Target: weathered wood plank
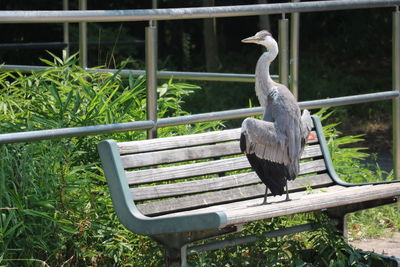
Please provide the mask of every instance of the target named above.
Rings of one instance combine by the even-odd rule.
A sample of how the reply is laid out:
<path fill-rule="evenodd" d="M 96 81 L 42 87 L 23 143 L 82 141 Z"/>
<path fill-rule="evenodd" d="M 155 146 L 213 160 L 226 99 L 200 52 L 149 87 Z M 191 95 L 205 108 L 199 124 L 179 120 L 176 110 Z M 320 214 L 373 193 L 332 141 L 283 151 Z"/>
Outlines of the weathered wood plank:
<path fill-rule="evenodd" d="M 215 143 L 234 140 L 238 140 L 240 136 L 240 128 L 237 129 L 218 131 L 197 134 L 181 136 L 169 137 L 149 140 L 145 140 L 129 142 L 121 142 L 117 144 L 120 150 L 120 154 L 140 153 L 145 152 L 179 148 L 202 145 Z"/>
<path fill-rule="evenodd" d="M 184 197 L 150 202 L 137 205 L 138 209 L 144 214 L 150 216 L 181 211 L 183 210 L 196 209 L 224 203 L 235 202 L 263 196 L 265 191 L 265 187 L 262 183 L 257 185 L 253 185 L 220 191 L 188 196 Z M 289 191 L 304 189 L 306 187 L 312 187 L 316 185 L 321 186 L 326 186 L 332 184 L 332 181 L 328 174 L 322 174 L 314 176 L 305 177 L 289 182 Z"/>
<path fill-rule="evenodd" d="M 234 157 L 236 158 L 223 159 L 182 165 L 159 168 L 148 169 L 144 170 L 134 171 L 126 171 L 126 177 L 129 184 L 132 185 L 158 182 L 192 177 L 212 174 L 224 172 L 237 170 L 248 169 L 250 166 L 246 157 Z"/>
<path fill-rule="evenodd" d="M 148 170 L 130 171 L 125 172 L 129 184 L 133 185 L 138 184 L 151 183 L 163 181 L 179 179 L 198 176 L 245 169 L 250 168 L 249 164 L 246 157 L 237 157 L 239 158 L 234 158 L 188 164 L 168 167 L 147 169 Z M 315 158 L 313 157 L 320 157 L 322 153 L 319 145 L 306 146 L 301 159 Z"/>
<path fill-rule="evenodd" d="M 131 189 L 134 200 L 146 200 L 163 198 L 197 193 L 220 190 L 259 183 L 261 182 L 257 175 L 253 172 L 245 173 L 227 176 L 215 178 L 204 179 L 168 184 L 156 185 L 143 187 L 139 187 Z M 302 175 L 310 173 L 319 172 L 325 170 L 324 160 L 315 161 L 305 162 L 300 164 L 300 171 L 299 175 Z M 243 158 L 245 164 L 249 165 L 246 158 Z"/>
<path fill-rule="evenodd" d="M 249 173 L 244 173 L 228 176 L 198 180 L 169 184 L 160 185 L 144 187 L 140 187 L 131 189 L 132 194 L 134 201 L 143 200 L 156 199 L 168 197 L 176 196 L 199 193 L 224 189 L 260 183 L 260 180 L 257 175 L 253 172 L 247 172 Z"/>
<path fill-rule="evenodd" d="M 314 211 L 336 207 L 344 206 L 352 204 L 381 199 L 395 197 L 400 195 L 400 183 L 392 183 L 394 184 L 371 185 L 352 187 L 344 187 L 340 190 L 330 191 L 328 187 L 325 192 L 319 192 L 315 194 L 303 194 L 300 198 L 292 200 L 290 203 L 286 202 L 275 203 L 270 205 L 256 206 L 250 206 L 246 205 L 244 208 L 230 209 L 223 209 L 227 216 L 228 220 L 228 224 L 233 224 L 244 223 L 257 220 L 281 216 Z"/>
<path fill-rule="evenodd" d="M 177 162 L 194 160 L 210 158 L 223 156 L 227 156 L 241 153 L 240 148 L 237 142 L 230 142 L 226 143 L 222 143 L 213 145 L 202 146 L 187 148 L 176 149 L 154 152 L 134 154 L 135 155 L 127 155 L 121 156 L 122 163 L 124 168 L 132 168 L 162 164 L 165 164 Z"/>
<path fill-rule="evenodd" d="M 146 152 L 157 151 L 187 147 L 210 144 L 228 141 L 239 140 L 240 136 L 241 128 L 237 128 L 235 129 L 227 130 L 210 132 L 206 133 L 178 136 L 161 138 L 157 139 L 123 142 L 118 143 L 119 150 L 121 155 Z M 318 139 L 308 140 L 308 143 L 312 144 L 318 142 Z M 310 134 L 316 137 L 315 130 Z"/>

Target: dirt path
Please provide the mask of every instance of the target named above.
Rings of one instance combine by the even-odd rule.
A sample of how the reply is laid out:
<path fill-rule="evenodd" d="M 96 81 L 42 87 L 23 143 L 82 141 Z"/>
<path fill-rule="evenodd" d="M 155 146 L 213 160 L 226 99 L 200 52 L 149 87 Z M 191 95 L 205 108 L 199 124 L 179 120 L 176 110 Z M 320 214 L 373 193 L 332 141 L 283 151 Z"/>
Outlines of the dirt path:
<path fill-rule="evenodd" d="M 387 237 L 375 239 L 370 239 L 359 241 L 354 241 L 350 242 L 350 244 L 357 248 L 367 251 L 371 251 L 387 256 L 394 256 L 398 258 L 400 258 L 400 233 L 394 233 L 393 237 Z"/>

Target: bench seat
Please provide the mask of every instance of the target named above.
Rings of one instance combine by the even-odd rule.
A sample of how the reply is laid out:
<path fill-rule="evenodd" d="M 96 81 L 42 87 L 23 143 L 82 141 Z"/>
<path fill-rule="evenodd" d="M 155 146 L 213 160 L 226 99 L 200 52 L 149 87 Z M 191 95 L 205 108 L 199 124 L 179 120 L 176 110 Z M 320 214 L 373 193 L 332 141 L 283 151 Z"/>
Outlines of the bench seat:
<path fill-rule="evenodd" d="M 295 192 L 290 195 L 291 201 L 285 201 L 286 195 L 271 197 L 267 198 L 270 204 L 264 205 L 260 205 L 264 197 L 232 203 L 220 205 L 183 212 L 181 212 L 164 215 L 164 217 L 215 212 L 225 212 L 227 219 L 226 225 L 237 224 L 241 224 L 253 221 L 294 214 L 316 211 L 320 211 L 325 209 L 334 208 L 381 199 L 393 197 L 397 197 L 400 192 L 400 183 L 395 184 L 388 184 L 347 187 L 336 185 L 305 191 Z"/>

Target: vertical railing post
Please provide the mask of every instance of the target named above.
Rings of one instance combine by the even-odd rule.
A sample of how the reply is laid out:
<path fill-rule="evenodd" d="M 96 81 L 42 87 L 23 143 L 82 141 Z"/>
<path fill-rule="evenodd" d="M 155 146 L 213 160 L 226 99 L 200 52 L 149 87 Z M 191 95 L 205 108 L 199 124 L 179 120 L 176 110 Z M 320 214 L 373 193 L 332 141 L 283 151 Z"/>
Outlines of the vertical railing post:
<path fill-rule="evenodd" d="M 392 76 L 393 90 L 400 91 L 400 17 L 399 6 L 393 14 L 393 18 L 392 54 Z M 398 97 L 393 100 L 393 165 L 394 173 L 395 177 L 400 178 L 400 98 Z"/>
<path fill-rule="evenodd" d="M 296 12 L 291 14 L 291 23 L 290 46 L 290 89 L 297 100 L 299 95 L 298 91 L 299 77 L 299 41 L 300 35 L 299 37 L 300 21 L 300 13 Z M 292 0 L 292 2 L 299 2 L 299 0 Z"/>
<path fill-rule="evenodd" d="M 156 21 L 150 21 L 145 33 L 146 50 L 145 54 L 146 68 L 147 97 L 147 120 L 157 121 L 157 68 L 158 54 L 157 48 L 158 46 L 157 25 Z M 149 139 L 157 137 L 157 126 L 147 131 L 147 138 Z M 157 8 L 157 0 L 153 0 L 153 8 Z"/>
<path fill-rule="evenodd" d="M 284 17 L 284 14 L 283 17 L 279 22 L 279 41 L 278 39 L 279 47 L 279 69 L 280 83 L 281 83 L 288 87 L 289 75 L 289 20 Z"/>
<path fill-rule="evenodd" d="M 70 53 L 69 38 L 69 24 L 70 23 L 67 22 L 63 23 L 63 42 L 67 44 L 65 48 L 64 48 L 66 56 L 68 57 Z M 63 0 L 63 10 L 69 10 L 69 5 L 68 1 L 70 0 Z"/>
<path fill-rule="evenodd" d="M 87 67 L 87 23 L 85 22 L 80 22 L 79 25 L 79 61 L 80 65 L 83 69 Z M 86 10 L 87 8 L 87 0 L 79 0 L 79 10 Z"/>

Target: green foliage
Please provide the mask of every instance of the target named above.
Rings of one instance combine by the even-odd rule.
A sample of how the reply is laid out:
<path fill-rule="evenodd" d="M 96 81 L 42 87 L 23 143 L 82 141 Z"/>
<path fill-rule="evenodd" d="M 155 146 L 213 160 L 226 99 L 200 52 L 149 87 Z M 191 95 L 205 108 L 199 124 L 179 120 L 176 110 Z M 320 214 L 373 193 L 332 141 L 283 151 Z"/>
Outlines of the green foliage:
<path fill-rule="evenodd" d="M 96 145 L 100 139 L 111 138 L 119 140 L 131 140 L 144 138 L 144 132 L 137 131 L 112 134 L 4 145 L 0 146 L 0 192 L 0 265 L 13 266 L 161 266 L 163 259 L 163 253 L 159 245 L 146 237 L 136 235 L 125 229 L 119 222 L 114 212 L 104 177 L 97 158 Z M 145 78 L 129 76 L 124 79 L 118 74 L 86 72 L 77 66 L 75 56 L 61 59 L 53 56 L 53 61 L 44 60 L 51 68 L 31 74 L 1 73 L 0 129 L 1 133 L 112 123 L 145 119 Z M 325 223 L 326 219 L 313 214 L 277 218 L 247 224 L 242 234 L 261 235 L 268 231 L 309 222 L 324 224 L 323 228 L 315 232 L 261 240 L 253 244 L 224 249 L 214 252 L 200 253 L 189 258 L 189 263 L 194 266 L 329 266 L 339 262 L 342 266 L 362 266 L 369 263 L 370 258 L 360 254 L 346 244 L 331 225 Z M 358 141 L 360 137 L 340 137 L 334 125 L 327 125 L 325 130 L 336 168 L 341 176 L 352 182 L 369 181 L 376 179 L 374 173 L 365 169 L 359 161 L 367 155 L 358 148 L 342 147 Z M 199 88 L 191 85 L 170 81 L 158 87 L 159 98 L 158 103 L 160 117 L 179 116 L 188 114 L 182 109 L 183 99 Z M 217 128 L 221 123 L 215 122 L 164 128 L 159 131 L 159 136 L 185 134 Z M 382 225 L 393 225 L 397 228 L 398 212 L 388 207 L 382 214 L 375 213 L 375 218 L 384 218 Z M 365 215 L 357 214 L 350 220 L 362 225 Z M 356 170 L 362 174 L 349 175 Z"/>
<path fill-rule="evenodd" d="M 370 254 L 366 254 L 364 255 L 350 246 L 344 239 L 342 234 L 329 222 L 329 218 L 323 214 L 315 214 L 315 223 L 322 225 L 322 227 L 311 233 L 309 241 L 314 249 L 314 255 L 311 261 L 314 266 L 371 266 L 371 262 L 372 258 Z"/>
<path fill-rule="evenodd" d="M 133 255 L 137 266 L 159 265 L 162 260 L 162 253 L 157 244 L 148 238 L 138 236 L 126 230 L 119 222 L 114 212 L 103 173 L 99 165 L 96 147 L 99 140 L 109 138 L 120 140 L 131 140 L 144 138 L 146 134 L 142 131 L 130 132 L 35 142 L 0 145 L 0 174 L 0 263 L 9 266 L 65 265 L 82 266 L 123 266 L 132 264 Z M 1 89 L 0 102 L 0 129 L 1 133 L 125 122 L 145 119 L 145 77 L 131 77 L 123 78 L 118 74 L 86 72 L 77 66 L 75 56 L 61 59 L 54 56 L 52 60 L 42 60 L 50 66 L 46 70 L 25 75 L 20 73 L 1 73 L 0 78 Z M 198 88 L 189 84 L 175 83 L 171 80 L 159 88 L 160 97 L 158 101 L 159 116 L 179 116 L 188 114 L 180 108 L 183 98 Z M 159 135 L 184 134 L 213 129 L 219 126 L 219 121 L 159 129 Z"/>
<path fill-rule="evenodd" d="M 347 182 L 356 183 L 373 182 L 393 179 L 393 173 L 387 173 L 380 169 L 379 165 L 373 166 L 369 166 L 363 162 L 364 160 L 372 156 L 366 152 L 367 147 L 358 147 L 357 143 L 363 140 L 363 135 L 356 135 L 342 136 L 342 133 L 336 129 L 339 123 L 333 123 L 324 125 L 324 132 L 335 169 L 339 175 L 341 179 Z M 321 117 L 321 120 L 325 120 L 331 116 L 336 110 L 328 111 L 328 109 L 323 109 L 318 113 Z"/>

